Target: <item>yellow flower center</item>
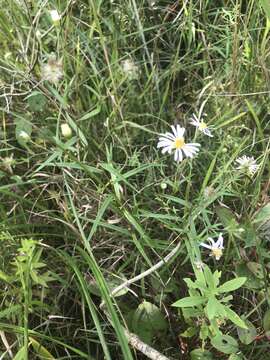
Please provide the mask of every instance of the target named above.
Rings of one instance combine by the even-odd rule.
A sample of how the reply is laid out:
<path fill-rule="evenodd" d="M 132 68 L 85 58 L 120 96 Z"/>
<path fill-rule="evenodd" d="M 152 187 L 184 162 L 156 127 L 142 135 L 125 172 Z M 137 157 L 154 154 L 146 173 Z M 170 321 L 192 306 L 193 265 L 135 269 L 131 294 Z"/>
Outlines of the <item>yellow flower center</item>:
<path fill-rule="evenodd" d="M 204 122 L 200 122 L 199 129 L 202 130 L 206 129 L 207 128 L 207 124 Z"/>
<path fill-rule="evenodd" d="M 174 145 L 176 149 L 181 149 L 185 144 L 184 138 L 182 137 L 178 138 L 176 138 Z"/>
<path fill-rule="evenodd" d="M 223 253 L 222 249 L 218 248 L 212 248 L 212 256 L 213 256 L 217 259 L 215 260 L 219 260 L 221 257 Z"/>

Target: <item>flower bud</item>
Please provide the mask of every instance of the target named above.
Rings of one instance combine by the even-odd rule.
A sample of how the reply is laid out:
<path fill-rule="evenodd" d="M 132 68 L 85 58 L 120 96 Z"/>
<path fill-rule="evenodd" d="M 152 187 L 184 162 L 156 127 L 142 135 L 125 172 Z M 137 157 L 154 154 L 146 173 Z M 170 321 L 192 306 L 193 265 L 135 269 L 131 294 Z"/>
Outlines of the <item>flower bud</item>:
<path fill-rule="evenodd" d="M 72 130 L 68 124 L 66 123 L 62 124 L 61 125 L 61 132 L 64 138 L 68 138 L 72 136 Z"/>
<path fill-rule="evenodd" d="M 18 136 L 22 141 L 27 142 L 30 140 L 30 137 L 28 133 L 23 130 L 21 130 L 18 135 Z"/>
<path fill-rule="evenodd" d="M 54 24 L 58 24 L 58 21 L 59 23 L 61 17 L 58 12 L 57 10 L 50 10 L 50 14 L 52 21 Z"/>

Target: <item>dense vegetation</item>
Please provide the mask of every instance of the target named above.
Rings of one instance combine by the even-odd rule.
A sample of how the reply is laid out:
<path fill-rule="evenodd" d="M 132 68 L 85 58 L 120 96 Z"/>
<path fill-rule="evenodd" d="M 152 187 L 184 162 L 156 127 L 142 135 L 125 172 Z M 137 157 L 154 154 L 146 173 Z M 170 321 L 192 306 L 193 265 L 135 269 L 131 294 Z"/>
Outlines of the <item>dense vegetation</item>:
<path fill-rule="evenodd" d="M 0 109 L 1 113 L 0 178 L 0 245 L 1 249 L 0 270 L 0 359 L 147 359 L 236 360 L 268 358 L 270 333 L 269 252 L 270 229 L 269 175 L 270 123 L 269 95 L 270 91 L 270 6 L 267 0 L 103 0 L 0 0 Z"/>

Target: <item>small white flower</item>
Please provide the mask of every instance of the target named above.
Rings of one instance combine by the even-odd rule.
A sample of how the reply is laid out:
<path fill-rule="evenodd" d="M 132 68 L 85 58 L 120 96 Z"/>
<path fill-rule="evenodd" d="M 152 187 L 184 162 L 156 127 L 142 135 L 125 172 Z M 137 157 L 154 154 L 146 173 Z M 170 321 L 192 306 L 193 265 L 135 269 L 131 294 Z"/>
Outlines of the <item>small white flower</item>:
<path fill-rule="evenodd" d="M 219 234 L 218 240 L 216 242 L 210 237 L 209 236 L 208 241 L 212 244 L 210 245 L 204 243 L 200 243 L 200 246 L 202 246 L 210 250 L 211 250 L 211 252 L 210 256 L 214 256 L 218 261 L 220 259 L 223 253 L 223 248 L 224 250 L 223 243 L 223 238 L 222 234 Z"/>
<path fill-rule="evenodd" d="M 42 67 L 41 71 L 42 75 L 42 79 L 50 82 L 54 84 L 57 84 L 63 76 L 62 60 L 59 59 L 57 60 L 55 55 L 54 54 L 49 57 L 47 64 L 43 64 Z"/>
<path fill-rule="evenodd" d="M 72 130 L 68 124 L 66 123 L 62 124 L 61 125 L 61 132 L 64 138 L 68 138 L 72 136 Z"/>
<path fill-rule="evenodd" d="M 200 144 L 196 143 L 185 143 L 184 134 L 185 128 L 180 127 L 180 124 L 175 126 L 171 126 L 172 133 L 166 132 L 168 133 L 163 134 L 162 133 L 156 148 L 162 148 L 162 152 L 164 155 L 167 151 L 170 155 L 174 150 L 174 160 L 180 163 L 183 159 L 183 154 L 187 157 L 192 158 L 196 155 L 199 150 Z"/>
<path fill-rule="evenodd" d="M 138 67 L 134 62 L 134 61 L 130 59 L 127 59 L 121 62 L 123 72 L 131 79 L 136 79 L 138 77 L 138 73 L 139 73 Z"/>
<path fill-rule="evenodd" d="M 206 135 L 210 137 L 213 137 L 209 128 L 205 122 L 199 117 L 198 117 L 194 114 L 193 113 L 192 118 L 190 123 L 198 128 L 198 130 L 202 132 Z"/>
<path fill-rule="evenodd" d="M 60 21 L 61 17 L 57 10 L 53 9 L 55 10 L 50 10 L 49 12 L 52 20 L 55 24 L 56 23 Z"/>
<path fill-rule="evenodd" d="M 254 158 L 255 157 L 248 157 L 245 155 L 237 159 L 236 160 L 236 161 L 238 164 L 237 170 L 239 170 L 242 172 L 247 174 L 248 175 L 253 176 L 256 172 L 258 170 L 259 166 Z"/>

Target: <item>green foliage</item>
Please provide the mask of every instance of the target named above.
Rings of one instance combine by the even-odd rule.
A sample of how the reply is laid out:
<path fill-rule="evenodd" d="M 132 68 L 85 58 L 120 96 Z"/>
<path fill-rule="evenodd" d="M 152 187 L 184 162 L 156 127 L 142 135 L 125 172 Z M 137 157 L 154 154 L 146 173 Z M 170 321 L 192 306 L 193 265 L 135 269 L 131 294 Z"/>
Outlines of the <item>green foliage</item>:
<path fill-rule="evenodd" d="M 188 286 L 190 296 L 182 299 L 175 302 L 172 306 L 183 308 L 195 308 L 196 311 L 190 313 L 189 317 L 207 317 L 209 324 L 207 327 L 206 322 L 202 322 L 201 325 L 200 337 L 204 341 L 209 337 L 213 346 L 224 353 L 229 353 L 236 352 L 237 348 L 237 342 L 229 337 L 224 338 L 219 328 L 219 324 L 221 324 L 227 319 L 234 323 L 238 327 L 244 329 L 248 329 L 247 324 L 229 307 L 229 301 L 232 300 L 232 295 L 226 296 L 226 293 L 234 291 L 240 288 L 246 281 L 246 277 L 241 277 L 230 280 L 221 285 L 220 282 L 221 272 L 216 270 L 213 274 L 207 265 L 205 265 L 202 271 L 196 271 L 196 280 L 184 279 Z M 193 336 L 196 332 L 190 334 L 189 330 L 188 336 Z M 226 344 L 223 343 L 226 339 Z"/>
<path fill-rule="evenodd" d="M 238 345 L 236 340 L 230 336 L 228 335 L 217 335 L 211 339 L 211 344 L 218 350 L 226 354 L 230 354 L 235 353 L 238 351 Z"/>
<path fill-rule="evenodd" d="M 248 320 L 244 320 L 247 327 L 247 329 L 240 328 L 237 328 L 237 331 L 239 339 L 243 344 L 248 345 L 253 342 L 257 335 L 257 332 L 255 326 Z"/>
<path fill-rule="evenodd" d="M 1 69 L 0 90 L 0 215 L 0 276 L 1 326 L 13 353 L 0 356 L 26 359 L 30 357 L 123 360 L 141 357 L 140 351 L 129 344 L 128 331 L 133 332 L 167 358 L 218 359 L 262 358 L 267 345 L 263 342 L 268 335 L 267 314 L 269 302 L 270 240 L 269 195 L 269 62 L 270 16 L 269 1 L 163 1 L 142 0 L 118 1 L 66 1 L 0 0 L 0 65 Z M 185 142 L 201 144 L 198 156 L 175 163 L 172 154 L 164 154 L 157 147 L 159 134 L 168 132 L 176 123 L 185 128 Z M 210 248 L 202 250 L 200 244 L 222 233 L 224 238 L 224 248 L 219 259 Z M 253 157 L 257 166 L 254 171 L 240 171 L 236 160 L 244 156 Z M 211 130 L 213 137 L 209 137 L 191 124 L 192 114 L 199 116 Z M 61 128 L 64 123 L 72 130 L 70 138 L 64 137 Z M 61 18 L 55 22 L 51 17 L 50 10 L 57 10 Z M 229 336 L 236 336 L 237 329 L 240 351 Z M 265 333 L 255 342 L 255 333 L 261 334 L 263 324 Z M 188 294 L 182 286 L 184 278 L 188 287 Z M 164 260 L 179 245 L 171 258 Z M 120 291 L 114 291 L 124 283 Z"/>
<path fill-rule="evenodd" d="M 157 306 L 147 301 L 143 301 L 138 307 L 135 311 L 132 317 L 132 327 L 134 332 L 145 342 L 149 344 L 152 342 L 153 337 L 161 332 L 167 331 L 168 324 L 164 316 L 160 310 Z"/>

